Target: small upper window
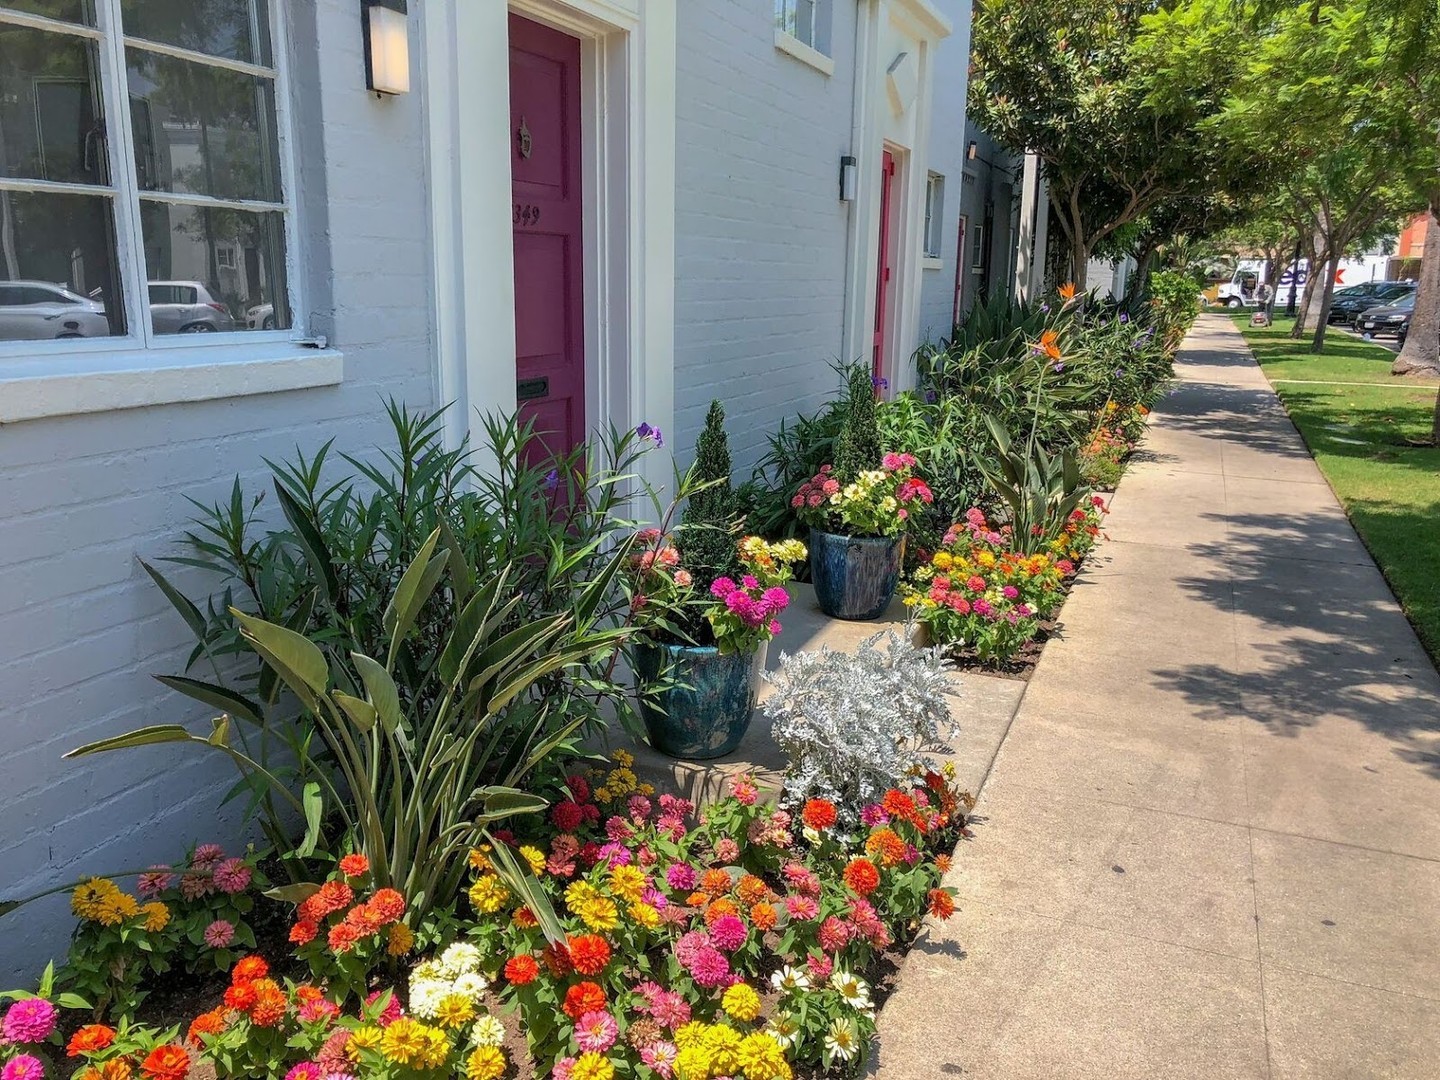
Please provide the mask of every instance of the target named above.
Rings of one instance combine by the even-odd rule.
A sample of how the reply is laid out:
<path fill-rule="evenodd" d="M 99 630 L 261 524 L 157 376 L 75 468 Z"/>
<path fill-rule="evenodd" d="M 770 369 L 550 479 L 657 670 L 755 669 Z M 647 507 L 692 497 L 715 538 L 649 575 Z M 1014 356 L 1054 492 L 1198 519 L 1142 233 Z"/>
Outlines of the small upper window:
<path fill-rule="evenodd" d="M 924 255 L 929 258 L 940 258 L 942 252 L 944 215 L 943 211 L 944 191 L 944 176 L 933 172 L 928 175 L 926 190 L 924 231 Z"/>
<path fill-rule="evenodd" d="M 971 267 L 973 273 L 982 273 L 984 269 L 986 260 L 985 237 L 985 226 L 981 224 L 976 224 L 973 229 Z"/>
<path fill-rule="evenodd" d="M 263 305 L 273 313 L 262 329 L 292 328 L 290 265 L 295 232 L 293 191 L 282 164 L 280 122 L 284 92 L 272 26 L 276 0 L 0 0 L 0 169 L 0 205 L 7 235 L 0 249 L 0 279 L 26 288 L 0 292 L 0 341 L 120 336 L 149 346 L 166 334 L 246 330 L 246 312 Z M 16 309 L 68 306 L 63 317 Z"/>
<path fill-rule="evenodd" d="M 777 29 L 789 35 L 809 47 L 827 56 L 830 52 L 830 14 L 831 0 L 775 0 L 775 13 Z"/>

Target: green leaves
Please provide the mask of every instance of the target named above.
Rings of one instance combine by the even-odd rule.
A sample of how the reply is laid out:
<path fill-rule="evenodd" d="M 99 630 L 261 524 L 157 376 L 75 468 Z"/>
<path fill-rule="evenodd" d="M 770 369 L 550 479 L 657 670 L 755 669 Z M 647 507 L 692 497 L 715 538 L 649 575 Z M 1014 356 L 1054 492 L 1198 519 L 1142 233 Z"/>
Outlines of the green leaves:
<path fill-rule="evenodd" d="M 321 650 L 299 633 L 252 616 L 232 607 L 231 614 L 241 626 L 243 636 L 301 700 L 312 710 L 316 708 L 318 696 L 325 692 L 329 682 L 328 665 Z"/>
<path fill-rule="evenodd" d="M 403 576 L 383 615 L 383 624 L 391 639 L 387 669 L 393 669 L 399 645 L 414 624 L 424 604 L 438 583 L 444 571 L 447 559 L 446 555 L 433 556 L 441 531 L 437 528 L 427 539 Z"/>
<path fill-rule="evenodd" d="M 125 734 L 83 745 L 64 754 L 64 758 L 74 758 L 117 749 L 127 749 L 160 744 L 195 741 L 195 736 L 181 725 L 155 725 L 134 730 Z"/>

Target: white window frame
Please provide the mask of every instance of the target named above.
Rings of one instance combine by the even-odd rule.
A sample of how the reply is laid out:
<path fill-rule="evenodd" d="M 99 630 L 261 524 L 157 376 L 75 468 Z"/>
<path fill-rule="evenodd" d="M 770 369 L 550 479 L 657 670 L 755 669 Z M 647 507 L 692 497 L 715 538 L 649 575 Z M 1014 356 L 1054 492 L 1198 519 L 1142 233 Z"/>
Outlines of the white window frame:
<path fill-rule="evenodd" d="M 775 45 L 777 49 L 815 68 L 828 77 L 834 74 L 834 62 L 829 53 L 832 15 L 832 0 L 774 0 L 775 24 Z M 809 38 L 801 36 L 801 10 L 809 12 Z"/>
<path fill-rule="evenodd" d="M 333 384 L 340 381 L 342 354 L 305 337 L 305 286 L 300 228 L 297 219 L 300 196 L 290 95 L 288 27 L 282 0 L 267 0 L 272 66 L 232 60 L 121 33 L 120 0 L 94 0 L 95 26 L 87 26 L 7 8 L 0 0 L 0 24 L 41 30 L 95 43 L 110 183 L 106 186 L 0 177 L 0 188 L 12 191 L 79 195 L 110 198 L 120 296 L 127 330 L 122 336 L 0 342 L 0 424 L 41 417 Z M 136 170 L 125 55 L 126 47 L 272 79 L 281 203 L 141 191 Z M 282 213 L 285 244 L 284 269 L 293 325 L 291 329 L 268 331 L 237 330 L 200 335 L 156 334 L 151 324 L 141 214 L 143 200 L 175 205 Z M 294 370 L 281 370 L 281 362 L 300 361 Z"/>
<path fill-rule="evenodd" d="M 945 176 L 932 171 L 928 173 L 925 190 L 925 199 L 922 241 L 922 256 L 926 262 L 939 263 L 942 259 L 944 232 L 944 198 Z"/>
<path fill-rule="evenodd" d="M 978 223 L 973 226 L 973 239 L 971 245 L 971 255 L 970 270 L 972 274 L 983 274 L 985 267 L 986 250 L 984 246 L 986 242 L 986 231 L 984 223 Z"/>

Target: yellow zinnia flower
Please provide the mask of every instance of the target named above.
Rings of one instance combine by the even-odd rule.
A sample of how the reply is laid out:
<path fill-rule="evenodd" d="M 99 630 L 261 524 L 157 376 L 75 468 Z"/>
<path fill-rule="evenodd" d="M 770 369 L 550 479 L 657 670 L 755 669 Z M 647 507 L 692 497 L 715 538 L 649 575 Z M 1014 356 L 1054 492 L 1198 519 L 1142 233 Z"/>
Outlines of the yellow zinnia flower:
<path fill-rule="evenodd" d="M 468 896 L 477 913 L 488 914 L 498 911 L 505 903 L 510 895 L 498 877 L 492 874 L 485 874 L 475 880 L 468 892 Z"/>
<path fill-rule="evenodd" d="M 169 923 L 171 916 L 170 909 L 162 902 L 154 901 L 144 904 L 140 909 L 140 913 L 145 916 L 144 929 L 148 932 L 160 932 Z"/>
<path fill-rule="evenodd" d="M 466 1080 L 500 1080 L 507 1068 L 507 1061 L 502 1050 L 495 1046 L 480 1046 L 467 1059 L 465 1070 Z"/>
<path fill-rule="evenodd" d="M 722 997 L 722 1008 L 732 1018 L 745 1022 L 753 1021 L 759 1014 L 761 1009 L 761 998 L 753 988 L 742 982 L 734 984 L 727 988 Z"/>
<path fill-rule="evenodd" d="M 610 873 L 610 886 L 615 895 L 631 903 L 636 903 L 641 899 L 646 883 L 646 876 L 638 867 L 631 865 L 614 866 Z"/>
<path fill-rule="evenodd" d="M 452 1029 L 460 1026 L 475 1018 L 476 1013 L 475 1003 L 466 995 L 452 992 L 440 999 L 435 1008 L 435 1018 L 442 1028 Z"/>
<path fill-rule="evenodd" d="M 570 1072 L 571 1080 L 613 1080 L 614 1070 L 609 1060 L 598 1052 L 587 1052 L 580 1055 Z"/>
<path fill-rule="evenodd" d="M 415 939 L 413 933 L 408 926 L 402 923 L 396 923 L 388 928 L 388 941 L 386 951 L 389 956 L 403 956 L 413 948 Z"/>
<path fill-rule="evenodd" d="M 72 894 L 71 901 L 72 911 L 79 917 L 95 921 L 99 920 L 101 914 L 120 891 L 114 883 L 106 879 L 93 878 L 78 886 Z"/>
<path fill-rule="evenodd" d="M 542 874 L 546 865 L 546 857 L 540 850 L 532 846 L 526 845 L 519 848 L 519 854 L 529 867 L 532 873 L 538 876 Z"/>

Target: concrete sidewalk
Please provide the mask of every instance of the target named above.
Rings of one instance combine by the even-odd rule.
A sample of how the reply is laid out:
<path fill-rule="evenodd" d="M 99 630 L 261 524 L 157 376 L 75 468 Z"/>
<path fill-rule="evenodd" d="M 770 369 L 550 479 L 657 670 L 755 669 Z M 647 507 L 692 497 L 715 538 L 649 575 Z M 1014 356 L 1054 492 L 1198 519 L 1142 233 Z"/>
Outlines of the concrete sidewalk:
<path fill-rule="evenodd" d="M 949 881 L 960 891 L 958 916 L 917 943 L 881 1016 L 877 1074 L 884 1080 L 949 1076 L 1047 1080 L 1257 1077 L 1440 1077 L 1440 679 L 1228 317 L 1202 316 L 1179 358 L 1177 387 L 1156 412 L 1145 447 L 1121 484 L 1103 545 L 1063 609 L 1064 637 L 1049 644 L 983 789 L 975 838 L 960 851 Z"/>

